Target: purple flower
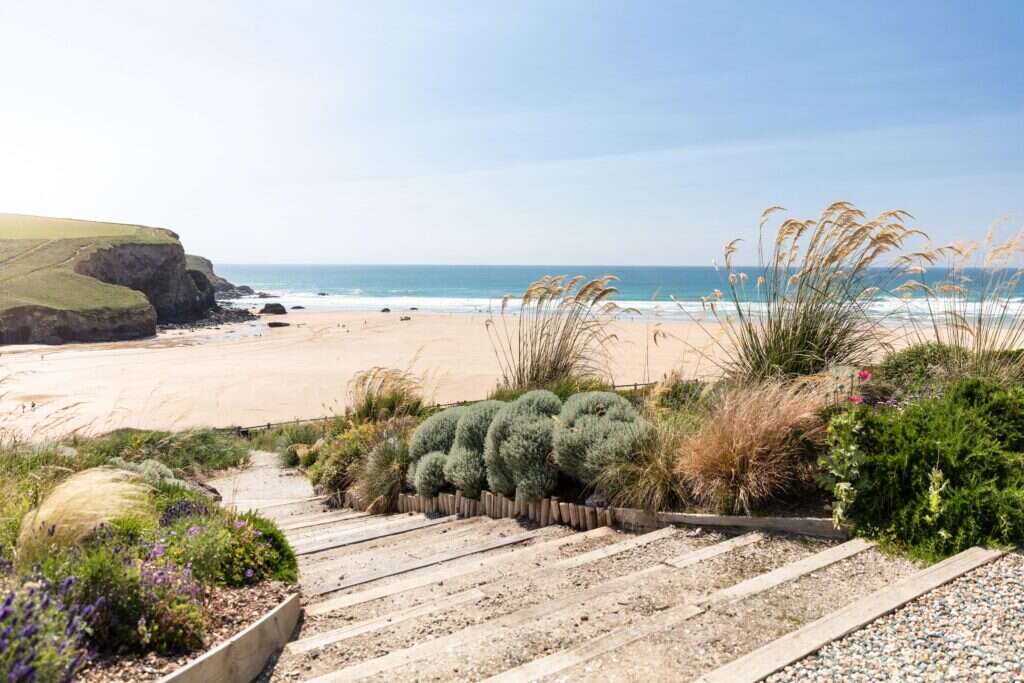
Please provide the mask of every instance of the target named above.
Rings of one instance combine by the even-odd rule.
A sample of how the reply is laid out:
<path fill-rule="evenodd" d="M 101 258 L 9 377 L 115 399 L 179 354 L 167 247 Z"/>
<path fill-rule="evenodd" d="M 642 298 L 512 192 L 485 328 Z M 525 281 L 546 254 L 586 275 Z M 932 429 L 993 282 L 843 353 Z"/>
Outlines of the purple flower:
<path fill-rule="evenodd" d="M 245 570 L 245 578 L 248 579 L 252 578 L 254 574 L 253 570 L 250 568 Z"/>
<path fill-rule="evenodd" d="M 148 559 L 156 559 L 164 556 L 166 551 L 166 546 L 161 543 L 156 543 L 153 547 L 149 554 Z"/>
<path fill-rule="evenodd" d="M 234 529 L 238 530 L 244 528 L 245 528 L 246 524 L 244 520 L 239 519 L 234 522 Z"/>
<path fill-rule="evenodd" d="M 203 530 L 201 526 L 196 525 L 189 528 L 187 532 L 187 538 L 193 538 L 199 535 Z"/>

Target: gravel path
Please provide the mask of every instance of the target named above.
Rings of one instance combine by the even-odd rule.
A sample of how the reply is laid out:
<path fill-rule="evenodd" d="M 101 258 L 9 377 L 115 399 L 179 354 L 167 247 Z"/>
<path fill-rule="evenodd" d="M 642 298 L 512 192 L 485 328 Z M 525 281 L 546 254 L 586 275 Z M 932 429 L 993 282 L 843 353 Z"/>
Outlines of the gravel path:
<path fill-rule="evenodd" d="M 1018 551 L 982 567 L 932 592 L 856 632 L 828 645 L 817 653 L 768 678 L 771 683 L 798 681 L 957 681 L 1024 682 L 1024 556 Z"/>

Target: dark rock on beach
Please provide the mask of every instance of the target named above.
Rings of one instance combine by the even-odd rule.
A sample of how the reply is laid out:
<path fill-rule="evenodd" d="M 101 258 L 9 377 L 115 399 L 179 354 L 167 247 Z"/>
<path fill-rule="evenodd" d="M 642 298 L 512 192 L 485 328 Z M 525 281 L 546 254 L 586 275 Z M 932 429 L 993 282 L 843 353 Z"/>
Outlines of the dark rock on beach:
<path fill-rule="evenodd" d="M 287 327 L 291 324 L 287 322 L 276 321 L 270 321 L 267 325 L 271 328 L 276 328 Z"/>
<path fill-rule="evenodd" d="M 387 307 L 383 308 L 381 310 L 382 313 L 390 313 L 391 311 L 391 309 Z"/>
<path fill-rule="evenodd" d="M 305 307 L 301 305 L 291 306 L 292 311 L 293 310 L 303 310 L 306 308 Z"/>
<path fill-rule="evenodd" d="M 159 331 L 176 330 L 193 330 L 203 328 L 217 327 L 224 324 L 247 322 L 259 319 L 250 310 L 235 308 L 225 303 L 210 311 L 206 317 L 195 321 L 184 323 L 163 323 L 158 325 Z"/>
<path fill-rule="evenodd" d="M 287 313 L 287 311 L 283 305 L 279 303 L 268 303 L 258 312 L 261 314 L 282 315 Z"/>

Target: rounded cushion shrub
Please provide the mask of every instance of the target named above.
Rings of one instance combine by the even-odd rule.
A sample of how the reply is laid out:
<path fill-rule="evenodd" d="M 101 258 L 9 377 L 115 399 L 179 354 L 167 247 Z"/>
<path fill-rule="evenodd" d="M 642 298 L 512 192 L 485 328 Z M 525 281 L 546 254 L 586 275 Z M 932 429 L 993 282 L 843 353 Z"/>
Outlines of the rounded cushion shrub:
<path fill-rule="evenodd" d="M 560 469 L 579 481 L 589 485 L 609 465 L 629 460 L 635 454 L 646 427 L 635 408 L 625 399 L 617 394 L 609 392 L 587 392 L 571 396 L 564 405 L 555 428 L 554 441 L 554 460 Z"/>
<path fill-rule="evenodd" d="M 484 459 L 489 490 L 508 496 L 520 494 L 530 500 L 537 500 L 551 491 L 557 481 L 557 470 L 551 460 L 554 417 L 561 411 L 561 401 L 552 393 L 545 390 L 536 390 L 527 393 L 500 409 L 493 418 L 485 440 Z"/>
<path fill-rule="evenodd" d="M 415 487 L 418 495 L 429 497 L 433 497 L 445 486 L 446 482 L 444 471 L 447 456 L 439 451 L 434 451 L 423 456 L 420 460 L 416 469 L 415 480 Z"/>
<path fill-rule="evenodd" d="M 458 422 L 453 444 L 446 462 L 445 477 L 466 496 L 474 499 L 478 497 L 486 482 L 486 469 L 483 456 L 487 432 L 495 416 L 506 405 L 503 401 L 488 400 L 467 406 Z"/>
<path fill-rule="evenodd" d="M 455 406 L 444 410 L 429 417 L 420 424 L 413 433 L 409 448 L 409 457 L 410 463 L 408 476 L 410 484 L 415 485 L 415 472 L 418 461 L 427 454 L 434 451 L 447 454 L 450 450 L 454 441 L 458 422 L 465 408 L 461 406 Z"/>

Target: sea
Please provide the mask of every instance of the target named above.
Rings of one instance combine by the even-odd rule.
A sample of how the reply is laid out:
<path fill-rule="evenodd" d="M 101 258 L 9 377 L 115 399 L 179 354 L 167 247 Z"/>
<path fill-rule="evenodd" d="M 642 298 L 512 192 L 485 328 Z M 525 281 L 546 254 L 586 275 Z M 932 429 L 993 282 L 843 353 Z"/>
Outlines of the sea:
<path fill-rule="evenodd" d="M 397 311 L 413 308 L 424 311 L 455 313 L 486 313 L 499 308 L 505 294 L 512 294 L 511 306 L 532 281 L 547 275 L 582 276 L 587 279 L 610 274 L 619 278 L 614 284 L 618 291 L 613 300 L 623 307 L 635 309 L 639 315 L 684 319 L 705 314 L 701 299 L 715 291 L 728 289 L 727 274 L 724 269 L 701 266 L 574 266 L 556 265 L 534 266 L 511 265 L 270 265 L 216 264 L 215 271 L 235 285 L 247 285 L 273 295 L 287 307 L 300 305 L 312 310 L 334 310 L 369 311 L 387 308 Z M 876 315 L 901 319 L 927 317 L 927 303 L 920 299 L 909 302 L 884 292 L 875 298 L 870 310 Z M 757 301 L 754 284 L 758 268 L 738 268 L 750 276 L 746 286 L 749 297 Z M 933 269 L 924 276 L 925 281 L 933 283 L 948 275 L 946 269 Z M 246 298 L 239 302 L 244 305 L 260 301 Z"/>

